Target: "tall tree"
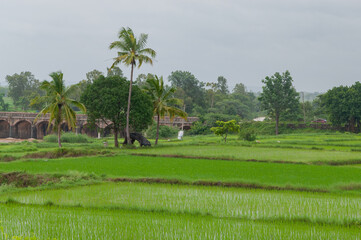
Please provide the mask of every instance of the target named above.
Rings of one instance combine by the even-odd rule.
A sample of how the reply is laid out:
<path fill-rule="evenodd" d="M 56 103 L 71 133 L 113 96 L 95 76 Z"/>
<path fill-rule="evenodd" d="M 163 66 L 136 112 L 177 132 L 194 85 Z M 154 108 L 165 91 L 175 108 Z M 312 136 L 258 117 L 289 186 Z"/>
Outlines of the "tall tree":
<path fill-rule="evenodd" d="M 6 81 L 7 81 L 9 85 L 9 89 L 8 96 L 12 98 L 15 106 L 21 107 L 23 111 L 24 110 L 27 110 L 29 106 L 31 100 L 30 97 L 34 97 L 31 95 L 35 93 L 42 95 L 40 88 L 39 89 L 40 84 L 39 80 L 37 80 L 31 72 L 22 72 L 19 74 L 7 75 L 6 77 Z"/>
<path fill-rule="evenodd" d="M 81 80 L 79 83 L 75 84 L 76 85 L 75 89 L 69 97 L 77 101 L 80 101 L 80 97 L 87 87 L 87 86 L 91 84 L 103 74 L 102 72 L 95 69 L 87 73 L 86 74 L 86 79 Z"/>
<path fill-rule="evenodd" d="M 205 100 L 205 94 L 204 83 L 200 82 L 192 73 L 185 71 L 175 71 L 167 78 L 170 82 L 172 87 L 177 88 L 177 93 L 176 94 L 179 98 L 183 99 L 186 105 L 186 113 L 192 113 L 193 105 L 197 105 L 202 107 L 206 107 Z"/>
<path fill-rule="evenodd" d="M 119 40 L 111 43 L 109 47 L 111 49 L 119 49 L 118 57 L 114 58 L 114 62 L 111 69 L 116 65 L 123 62 L 127 66 L 131 66 L 131 74 L 129 86 L 128 104 L 127 108 L 126 121 L 126 133 L 127 143 L 131 144 L 130 134 L 129 127 L 129 117 L 131 105 L 131 100 L 133 79 L 133 75 L 134 67 L 138 65 L 138 68 L 140 68 L 143 62 L 153 64 L 152 58 L 155 58 L 156 54 L 154 50 L 150 48 L 146 48 L 148 36 L 149 35 L 141 33 L 137 41 L 135 37 L 132 29 L 128 28 L 122 28 L 118 35 Z"/>
<path fill-rule="evenodd" d="M 86 74 L 86 80 L 88 83 L 92 83 L 102 75 L 104 74 L 102 72 L 95 69 L 87 73 Z"/>
<path fill-rule="evenodd" d="M 50 82 L 46 81 L 42 81 L 40 88 L 46 92 L 47 95 L 33 99 L 31 104 L 35 104 L 40 101 L 43 101 L 47 103 L 46 107 L 40 111 L 35 120 L 36 121 L 41 115 L 50 114 L 49 127 L 54 119 L 54 129 L 57 130 L 58 140 L 58 145 L 60 149 L 62 147 L 61 142 L 61 125 L 64 120 L 67 123 L 69 128 L 75 129 L 76 125 L 76 112 L 71 108 L 71 104 L 77 107 L 85 113 L 86 109 L 83 104 L 68 97 L 75 89 L 77 85 L 73 85 L 69 87 L 66 87 L 63 78 L 63 72 L 54 72 L 49 75 L 53 79 Z"/>
<path fill-rule="evenodd" d="M 159 132 L 160 118 L 164 118 L 165 116 L 169 116 L 172 122 L 175 116 L 179 116 L 185 119 L 187 118 L 187 113 L 180 109 L 174 106 L 175 105 L 182 106 L 184 102 L 180 99 L 172 97 L 176 89 L 168 87 L 164 84 L 163 77 L 157 78 L 159 77 L 155 76 L 147 79 L 146 83 L 147 83 L 144 87 L 144 91 L 148 93 L 153 103 L 153 114 L 157 116 L 157 127 L 155 145 L 157 145 L 159 136 Z"/>
<path fill-rule="evenodd" d="M 108 67 L 107 71 L 108 69 L 107 73 L 107 77 L 112 76 L 118 76 L 122 77 L 124 76 L 123 72 L 119 67 L 115 66 L 109 69 Z"/>
<path fill-rule="evenodd" d="M 227 79 L 225 77 L 221 76 L 220 75 L 217 79 L 217 83 L 218 87 L 220 93 L 225 95 L 229 93 L 227 82 Z"/>
<path fill-rule="evenodd" d="M 208 82 L 207 81 L 206 86 L 210 88 L 206 90 L 206 92 L 209 97 L 210 104 L 210 108 L 213 108 L 214 107 L 215 97 L 218 86 L 218 84 L 213 82 Z"/>
<path fill-rule="evenodd" d="M 148 78 L 154 78 L 154 75 L 150 73 L 146 74 L 139 74 L 134 83 L 136 85 L 140 88 L 142 88 L 147 84 L 146 82 Z"/>
<path fill-rule="evenodd" d="M 101 76 L 91 84 L 87 88 L 82 94 L 81 99 L 87 108 L 88 119 L 93 123 L 98 119 L 108 126 L 108 128 L 113 129 L 114 135 L 114 141 L 115 147 L 119 147 L 118 138 L 118 134 L 124 129 L 126 120 L 127 104 L 129 86 L 129 82 L 124 77 L 116 76 L 105 77 Z M 136 86 L 134 85 L 132 99 L 132 110 L 130 113 L 131 128 L 135 131 L 140 131 L 146 129 L 152 122 L 153 111 L 151 99 Z"/>
<path fill-rule="evenodd" d="M 272 76 L 270 77 L 267 76 L 262 82 L 264 83 L 263 90 L 259 99 L 261 103 L 262 108 L 268 112 L 269 116 L 274 117 L 276 121 L 276 127 L 275 131 L 277 136 L 280 116 L 286 112 L 298 111 L 299 105 L 299 95 L 296 91 L 292 84 L 293 81 L 289 71 L 287 71 L 281 74 L 277 72 Z"/>
<path fill-rule="evenodd" d="M 350 87 L 344 86 L 335 87 L 323 94 L 320 98 L 324 106 L 326 111 L 329 115 L 329 118 L 333 124 L 339 126 L 342 124 L 348 124 L 348 131 L 355 132 L 359 131 L 361 120 L 361 82 L 357 82 Z"/>

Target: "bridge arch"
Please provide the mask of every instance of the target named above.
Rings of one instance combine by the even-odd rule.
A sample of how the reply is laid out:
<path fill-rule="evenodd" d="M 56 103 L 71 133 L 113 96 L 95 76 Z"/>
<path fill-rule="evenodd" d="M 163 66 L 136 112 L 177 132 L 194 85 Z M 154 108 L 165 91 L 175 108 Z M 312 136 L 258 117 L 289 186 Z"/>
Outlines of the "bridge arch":
<path fill-rule="evenodd" d="M 26 120 L 20 120 L 15 123 L 15 138 L 26 139 L 31 138 L 32 136 L 31 132 L 32 130 L 32 126 L 31 122 L 30 122 Z"/>
<path fill-rule="evenodd" d="M 71 126 L 70 128 L 66 122 L 63 122 L 61 125 L 61 130 L 64 132 L 71 132 L 72 131 Z"/>
<path fill-rule="evenodd" d="M 51 124 L 50 128 L 48 131 L 49 122 L 47 121 L 41 121 L 36 124 L 36 133 L 37 139 L 43 139 L 44 137 L 45 136 L 52 132 L 53 125 Z"/>
<path fill-rule="evenodd" d="M 98 135 L 98 127 L 97 125 L 93 126 L 92 126 L 88 123 L 86 124 L 84 124 L 81 128 L 81 134 L 85 134 L 89 136 L 90 137 L 97 137 Z"/>
<path fill-rule="evenodd" d="M 10 137 L 10 123 L 8 121 L 4 120 L 0 120 L 0 138 L 6 138 Z"/>

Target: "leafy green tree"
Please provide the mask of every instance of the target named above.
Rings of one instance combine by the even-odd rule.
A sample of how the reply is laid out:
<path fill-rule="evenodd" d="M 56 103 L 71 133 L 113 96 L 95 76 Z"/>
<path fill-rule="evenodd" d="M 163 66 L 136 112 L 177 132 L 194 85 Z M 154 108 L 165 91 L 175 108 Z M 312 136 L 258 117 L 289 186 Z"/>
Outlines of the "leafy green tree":
<path fill-rule="evenodd" d="M 227 79 L 225 77 L 221 76 L 220 75 L 217 79 L 217 83 L 218 87 L 220 93 L 225 95 L 228 94 L 229 94 L 228 86 L 227 83 Z"/>
<path fill-rule="evenodd" d="M 119 41 L 115 41 L 110 44 L 109 49 L 119 49 L 118 57 L 114 58 L 114 62 L 111 69 L 116 65 L 123 62 L 127 66 L 131 66 L 131 74 L 129 88 L 128 103 L 126 116 L 126 131 L 127 143 L 131 144 L 130 134 L 129 127 L 129 120 L 131 104 L 131 100 L 133 79 L 133 75 L 134 67 L 138 65 L 138 68 L 140 68 L 143 62 L 153 64 L 152 58 L 155 58 L 156 54 L 154 50 L 150 48 L 146 48 L 148 36 L 149 35 L 141 33 L 137 41 L 132 29 L 128 28 L 122 28 L 118 35 Z"/>
<path fill-rule="evenodd" d="M 101 76 L 87 87 L 81 96 L 81 100 L 87 108 L 88 119 L 93 123 L 98 120 L 102 121 L 114 131 L 114 139 L 115 147 L 119 147 L 118 138 L 118 134 L 125 128 L 128 97 L 129 83 L 124 77 L 116 76 L 107 77 Z M 152 103 L 149 97 L 136 86 L 133 87 L 132 102 L 132 107 L 129 118 L 131 123 L 132 130 L 137 131 L 141 131 L 147 128 L 152 123 L 153 109 Z"/>
<path fill-rule="evenodd" d="M 156 75 L 147 79 L 146 83 L 147 83 L 144 87 L 144 91 L 150 96 L 153 103 L 153 112 L 156 117 L 157 115 L 157 125 L 155 145 L 158 143 L 159 134 L 160 118 L 164 118 L 165 116 L 169 116 L 172 122 L 175 116 L 179 116 L 185 119 L 187 118 L 187 113 L 180 109 L 174 106 L 175 105 L 182 106 L 184 102 L 180 99 L 172 97 L 176 89 L 168 87 L 164 84 L 163 77 L 158 78 Z"/>
<path fill-rule="evenodd" d="M 10 90 L 6 87 L 4 87 L 0 86 L 0 94 L 4 94 L 2 95 L 7 96 L 8 90 Z"/>
<path fill-rule="evenodd" d="M 149 73 L 147 74 L 139 74 L 134 83 L 136 85 L 140 88 L 145 88 L 143 87 L 147 84 L 146 82 L 148 78 L 154 78 L 154 75 Z"/>
<path fill-rule="evenodd" d="M 107 71 L 108 69 L 107 73 L 107 77 L 112 76 L 117 76 L 124 77 L 123 71 L 118 67 L 116 66 L 113 67 L 109 69 L 108 67 Z"/>
<path fill-rule="evenodd" d="M 279 120 L 281 115 L 287 112 L 289 113 L 295 111 L 299 110 L 299 95 L 296 91 L 292 84 L 293 81 L 289 71 L 287 71 L 281 74 L 277 72 L 272 76 L 270 77 L 267 76 L 262 82 L 264 83 L 263 90 L 259 99 L 261 103 L 262 108 L 267 111 L 269 116 L 274 117 L 276 121 L 276 127 L 275 131 L 277 136 L 278 134 Z"/>
<path fill-rule="evenodd" d="M 243 103 L 243 102 L 236 99 L 224 99 L 216 104 L 215 108 L 218 110 L 216 111 L 223 114 L 232 115 L 236 115 L 242 118 L 246 118 L 248 119 L 250 115 L 250 111 L 248 106 L 244 104 Z"/>
<path fill-rule="evenodd" d="M 182 98 L 186 106 L 185 112 L 191 113 L 193 109 L 194 104 L 195 104 L 201 107 L 205 107 L 206 105 L 205 98 L 205 94 L 204 83 L 200 82 L 192 73 L 185 71 L 175 71 L 167 78 L 171 84 L 171 86 L 177 89 L 176 96 L 178 98 Z"/>
<path fill-rule="evenodd" d="M 339 126 L 343 124 L 347 124 L 349 128 L 348 131 L 355 132 L 359 131 L 360 126 L 361 116 L 361 82 L 357 82 L 350 87 L 345 86 L 335 87 L 327 92 L 320 97 L 322 101 L 327 113 L 329 114 L 329 118 L 333 124 Z"/>
<path fill-rule="evenodd" d="M 211 129 L 215 134 L 223 137 L 225 142 L 227 141 L 227 137 L 229 133 L 238 133 L 240 129 L 240 127 L 237 123 L 236 120 L 231 120 L 227 122 L 222 121 L 218 121 L 215 123 L 219 126 L 217 127 L 212 127 Z"/>
<path fill-rule="evenodd" d="M 3 100 L 4 94 L 2 93 L 0 93 L 0 110 L 3 111 L 8 111 L 9 109 L 9 104 L 7 103 L 5 103 L 4 98 Z"/>
<path fill-rule="evenodd" d="M 326 112 L 326 109 L 324 104 L 322 100 L 322 95 L 318 95 L 312 102 L 312 105 L 313 119 L 310 120 L 314 120 L 319 118 L 326 119 L 328 116 Z"/>
<path fill-rule="evenodd" d="M 23 110 L 27 110 L 29 106 L 31 100 L 30 96 L 35 92 L 39 94 L 39 95 L 43 95 L 40 88 L 40 84 L 39 80 L 35 79 L 34 75 L 30 72 L 22 72 L 19 74 L 8 75 L 6 76 L 6 80 L 8 83 L 9 87 L 8 96 L 12 98 L 15 106 L 21 107 Z"/>
<path fill-rule="evenodd" d="M 210 88 L 206 90 L 206 94 L 210 103 L 210 108 L 213 108 L 214 106 L 216 91 L 217 93 L 218 84 L 213 82 L 207 82 L 205 85 Z"/>
<path fill-rule="evenodd" d="M 233 94 L 246 95 L 246 88 L 244 84 L 242 83 L 237 83 L 234 88 L 233 90 Z"/>
<path fill-rule="evenodd" d="M 77 101 L 80 101 L 80 97 L 87 87 L 87 86 L 91 84 L 103 74 L 102 72 L 95 69 L 87 73 L 86 74 L 86 79 L 81 80 L 79 83 L 75 84 L 75 88 L 70 97 L 71 98 Z M 78 110 L 77 108 L 76 110 Z"/>
<path fill-rule="evenodd" d="M 95 69 L 87 73 L 86 74 L 86 80 L 88 83 L 92 83 L 102 75 L 105 75 L 102 72 Z"/>
<path fill-rule="evenodd" d="M 42 115 L 49 113 L 50 115 L 49 123 L 50 123 L 54 120 L 54 129 L 57 130 L 58 140 L 58 145 L 60 149 L 62 147 L 61 142 L 61 124 L 65 121 L 68 125 L 69 128 L 75 129 L 76 125 L 76 114 L 71 107 L 73 105 L 86 112 L 86 108 L 83 104 L 68 97 L 75 88 L 75 84 L 67 88 L 63 79 L 63 72 L 54 72 L 49 75 L 53 79 L 50 82 L 46 81 L 42 81 L 40 88 L 46 92 L 47 95 L 33 99 L 31 104 L 35 104 L 41 101 L 46 102 L 47 106 L 40 111 L 35 120 L 35 121 Z M 49 124 L 50 128 L 51 124 Z"/>
<path fill-rule="evenodd" d="M 340 125 L 348 122 L 349 118 L 349 113 L 350 111 L 348 102 L 349 94 L 349 87 L 345 86 L 338 86 L 340 87 L 335 87 L 329 90 L 324 94 L 323 94 L 321 98 L 326 108 L 326 110 L 329 115 L 329 120 L 335 125 L 340 126 Z"/>

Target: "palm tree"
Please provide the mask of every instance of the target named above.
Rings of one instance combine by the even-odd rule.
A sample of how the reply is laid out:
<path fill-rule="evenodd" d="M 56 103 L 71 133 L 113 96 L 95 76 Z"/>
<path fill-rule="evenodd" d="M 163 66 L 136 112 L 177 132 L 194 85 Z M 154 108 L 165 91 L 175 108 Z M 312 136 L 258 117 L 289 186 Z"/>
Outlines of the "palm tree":
<path fill-rule="evenodd" d="M 143 90 L 148 93 L 152 100 L 154 109 L 154 113 L 157 117 L 157 127 L 155 145 L 157 145 L 159 136 L 159 132 L 160 118 L 164 118 L 167 114 L 172 122 L 175 116 L 179 116 L 185 119 L 187 118 L 187 113 L 173 105 L 183 105 L 183 101 L 180 99 L 172 97 L 176 90 L 175 88 L 171 88 L 164 85 L 163 77 L 157 78 L 159 77 L 155 76 L 147 79 L 146 84 Z"/>
<path fill-rule="evenodd" d="M 53 120 L 54 120 L 54 129 L 57 130 L 59 148 L 62 148 L 61 141 L 61 124 L 65 121 L 68 125 L 69 128 L 75 129 L 76 125 L 76 112 L 69 106 L 73 105 L 77 107 L 85 113 L 86 109 L 84 105 L 79 102 L 69 98 L 69 95 L 76 89 L 77 85 L 73 85 L 69 87 L 66 87 L 63 78 L 63 73 L 59 72 L 54 72 L 49 75 L 52 79 L 52 82 L 44 81 L 42 82 L 40 88 L 46 92 L 46 95 L 38 98 L 33 99 L 32 104 L 43 101 L 47 103 L 47 106 L 40 111 L 35 120 L 35 121 L 42 115 L 49 113 L 50 117 L 48 127 L 49 129 Z"/>
<path fill-rule="evenodd" d="M 131 66 L 131 75 L 129 88 L 128 103 L 126 117 L 126 133 L 127 143 L 131 144 L 129 128 L 129 117 L 131 102 L 132 85 L 133 81 L 133 75 L 134 67 L 138 65 L 138 68 L 140 68 L 143 62 L 153 64 L 152 58 L 156 57 L 156 53 L 152 48 L 146 48 L 146 46 L 148 35 L 141 33 L 137 41 L 131 28 L 122 28 L 118 35 L 119 41 L 115 41 L 110 44 L 109 48 L 111 49 L 115 48 L 120 50 L 118 53 L 118 57 L 114 58 L 114 62 L 110 69 L 112 69 L 116 64 L 123 63 L 127 66 Z"/>

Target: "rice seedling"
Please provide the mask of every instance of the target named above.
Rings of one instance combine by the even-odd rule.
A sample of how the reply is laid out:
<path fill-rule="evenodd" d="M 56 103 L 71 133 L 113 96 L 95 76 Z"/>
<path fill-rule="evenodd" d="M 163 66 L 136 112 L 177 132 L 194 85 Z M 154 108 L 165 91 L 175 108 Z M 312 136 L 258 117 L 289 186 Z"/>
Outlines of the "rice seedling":
<path fill-rule="evenodd" d="M 361 202 L 359 196 L 351 195 L 317 193 L 240 189 L 216 187 L 184 186 L 161 184 L 127 183 L 106 183 L 97 185 L 76 187 L 65 189 L 47 190 L 4 194 L 0 196 L 0 201 L 5 202 L 9 199 L 24 204 L 36 204 L 41 205 L 49 202 L 61 206 L 71 206 L 78 205 L 88 208 L 101 208 L 138 209 L 146 211 L 178 213 L 184 213 L 208 215 L 225 218 L 237 218 L 270 221 L 274 220 L 293 221 L 304 221 L 312 223 L 343 225 L 361 225 Z"/>
<path fill-rule="evenodd" d="M 36 236 L 41 239 L 53 238 L 60 239 L 129 239 L 291 239 L 359 239 L 359 228 L 352 226 L 348 227 L 332 226 L 316 224 L 311 225 L 306 223 L 277 221 L 267 222 L 237 219 L 218 218 L 210 216 L 161 213 L 153 212 L 118 210 L 71 208 L 62 208 L 51 206 L 30 206 L 0 205 L 0 218 L 5 232 L 10 235 Z"/>

